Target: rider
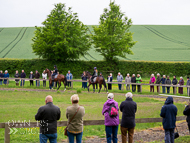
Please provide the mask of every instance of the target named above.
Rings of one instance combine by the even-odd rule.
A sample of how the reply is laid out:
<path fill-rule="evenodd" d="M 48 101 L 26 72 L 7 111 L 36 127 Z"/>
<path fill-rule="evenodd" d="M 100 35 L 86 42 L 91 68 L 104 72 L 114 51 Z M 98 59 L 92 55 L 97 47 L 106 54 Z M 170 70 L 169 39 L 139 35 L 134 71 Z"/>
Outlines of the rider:
<path fill-rule="evenodd" d="M 55 75 L 57 75 L 58 70 L 56 65 L 54 65 L 54 70 L 56 71 L 52 74 L 52 78 L 54 78 Z"/>
<path fill-rule="evenodd" d="M 92 75 L 91 81 L 93 84 L 93 79 L 98 76 L 98 71 L 96 67 L 94 67 L 94 71 Z"/>

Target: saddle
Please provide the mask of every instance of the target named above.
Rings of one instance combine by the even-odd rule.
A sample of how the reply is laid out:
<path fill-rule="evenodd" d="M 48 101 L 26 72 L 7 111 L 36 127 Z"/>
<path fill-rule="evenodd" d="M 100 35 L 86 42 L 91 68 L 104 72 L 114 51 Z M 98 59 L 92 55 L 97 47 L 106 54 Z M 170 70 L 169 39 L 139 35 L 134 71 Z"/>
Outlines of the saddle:
<path fill-rule="evenodd" d="M 55 80 L 53 79 L 57 78 L 58 74 L 54 75 L 56 76 L 52 76 L 52 80 Z"/>

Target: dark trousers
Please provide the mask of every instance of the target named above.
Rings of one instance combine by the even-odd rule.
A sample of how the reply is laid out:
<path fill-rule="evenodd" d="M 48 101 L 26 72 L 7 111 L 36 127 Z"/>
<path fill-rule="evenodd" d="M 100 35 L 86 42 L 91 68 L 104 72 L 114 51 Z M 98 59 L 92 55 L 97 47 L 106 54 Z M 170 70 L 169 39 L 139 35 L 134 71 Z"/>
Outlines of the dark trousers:
<path fill-rule="evenodd" d="M 190 124 L 188 124 L 189 134 L 190 132 Z"/>
<path fill-rule="evenodd" d="M 87 82 L 82 82 L 82 88 L 85 88 L 83 89 L 87 88 Z"/>
<path fill-rule="evenodd" d="M 170 87 L 167 87 L 167 92 L 169 95 L 170 91 Z"/>
<path fill-rule="evenodd" d="M 30 80 L 30 87 L 32 85 L 33 87 L 33 80 Z"/>
<path fill-rule="evenodd" d="M 21 82 L 20 86 L 24 85 L 22 86 L 24 86 L 25 80 L 21 80 Z"/>
<path fill-rule="evenodd" d="M 121 88 L 122 84 L 118 84 L 119 90 L 121 90 Z"/>
<path fill-rule="evenodd" d="M 71 88 L 71 82 L 67 82 L 69 88 L 70 86 Z"/>
<path fill-rule="evenodd" d="M 137 92 L 140 92 L 140 85 L 137 85 Z"/>
<path fill-rule="evenodd" d="M 154 86 L 150 86 L 150 92 L 152 92 L 153 91 L 154 93 Z"/>
<path fill-rule="evenodd" d="M 165 129 L 165 143 L 174 143 L 174 129 Z"/>
<path fill-rule="evenodd" d="M 112 141 L 113 139 L 113 143 L 117 143 L 118 141 L 117 134 L 118 130 L 118 126 L 105 126 L 106 135 L 107 141 L 107 143 L 112 143 Z"/>
<path fill-rule="evenodd" d="M 166 93 L 165 90 L 165 86 L 162 86 L 162 93 Z"/>
<path fill-rule="evenodd" d="M 121 130 L 122 142 L 122 143 L 126 143 L 127 139 L 127 132 L 128 134 L 128 143 L 133 143 L 133 142 L 134 128 L 125 128 L 121 126 L 120 125 Z"/>
<path fill-rule="evenodd" d="M 112 90 L 112 84 L 108 84 L 108 90 Z"/>
<path fill-rule="evenodd" d="M 43 87 L 46 87 L 46 80 L 43 80 Z"/>
<path fill-rule="evenodd" d="M 135 92 L 136 90 L 136 85 L 132 85 L 132 92 Z"/>

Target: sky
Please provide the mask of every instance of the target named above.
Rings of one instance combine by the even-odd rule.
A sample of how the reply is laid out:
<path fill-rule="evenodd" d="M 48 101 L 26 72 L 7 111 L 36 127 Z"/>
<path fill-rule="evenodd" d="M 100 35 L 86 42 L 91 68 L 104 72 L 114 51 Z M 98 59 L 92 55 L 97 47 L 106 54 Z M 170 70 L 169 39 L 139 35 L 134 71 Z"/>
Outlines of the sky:
<path fill-rule="evenodd" d="M 48 14 L 50 14 L 51 10 L 54 8 L 54 4 L 59 3 L 65 3 L 67 7 L 72 7 L 72 12 L 77 12 L 80 20 L 86 25 L 98 25 L 100 16 L 103 12 L 103 9 L 109 7 L 110 0 L 0 0 L 0 27 L 27 27 L 42 26 L 42 22 L 46 19 Z M 116 4 L 120 5 L 122 13 L 123 11 L 127 17 L 132 19 L 134 25 L 190 25 L 190 0 L 115 0 Z"/>

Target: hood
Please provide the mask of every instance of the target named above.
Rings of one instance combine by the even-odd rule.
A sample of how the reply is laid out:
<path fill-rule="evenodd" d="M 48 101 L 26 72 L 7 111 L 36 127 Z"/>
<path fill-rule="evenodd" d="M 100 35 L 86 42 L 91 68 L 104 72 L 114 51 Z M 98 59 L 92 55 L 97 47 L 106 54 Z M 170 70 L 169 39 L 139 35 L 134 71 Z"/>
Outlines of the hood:
<path fill-rule="evenodd" d="M 111 105 L 112 104 L 116 102 L 112 99 L 108 99 L 106 102 L 107 105 Z"/>
<path fill-rule="evenodd" d="M 173 97 L 170 96 L 166 99 L 165 104 L 173 104 Z"/>

